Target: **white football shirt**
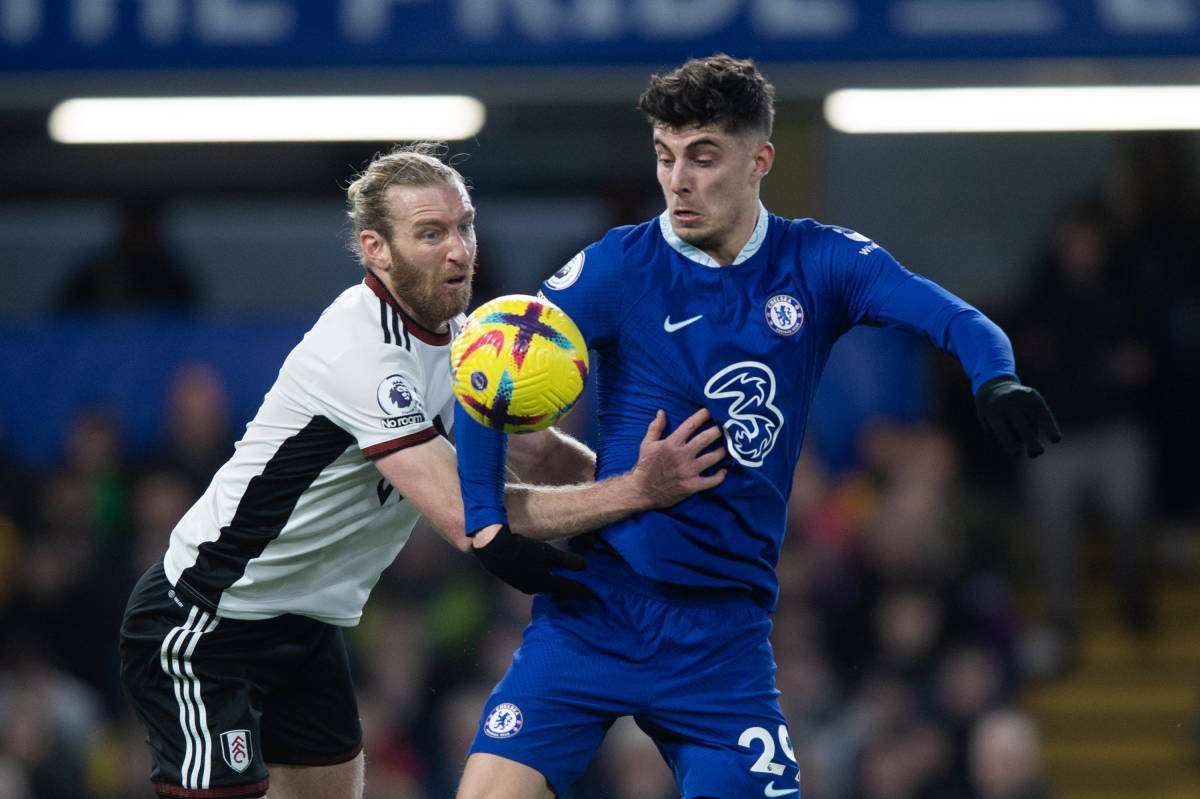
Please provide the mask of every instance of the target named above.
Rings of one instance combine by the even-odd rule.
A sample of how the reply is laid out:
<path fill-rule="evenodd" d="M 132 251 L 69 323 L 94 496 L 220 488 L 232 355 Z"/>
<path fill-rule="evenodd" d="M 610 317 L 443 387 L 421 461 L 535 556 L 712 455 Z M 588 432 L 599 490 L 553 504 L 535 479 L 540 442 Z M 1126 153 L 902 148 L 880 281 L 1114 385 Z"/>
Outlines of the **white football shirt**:
<path fill-rule="evenodd" d="M 284 361 L 278 376 L 229 461 L 219 469 L 205 493 L 180 520 L 172 534 L 164 562 L 166 575 L 182 597 L 232 619 L 264 619 L 291 612 L 341 626 L 355 626 L 371 589 L 407 541 L 419 512 L 384 479 L 370 458 L 448 434 L 454 420 L 449 345 L 465 318 L 456 316 L 446 334 L 431 333 L 407 316 L 377 277 L 369 273 L 363 282 L 341 293 Z"/>

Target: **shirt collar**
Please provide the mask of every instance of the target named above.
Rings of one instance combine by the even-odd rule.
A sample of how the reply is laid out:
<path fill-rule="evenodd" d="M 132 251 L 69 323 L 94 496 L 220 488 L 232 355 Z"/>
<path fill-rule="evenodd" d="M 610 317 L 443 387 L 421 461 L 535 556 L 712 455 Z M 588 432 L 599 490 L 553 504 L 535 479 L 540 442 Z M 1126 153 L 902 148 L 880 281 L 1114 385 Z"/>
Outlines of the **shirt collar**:
<path fill-rule="evenodd" d="M 377 296 L 395 310 L 403 321 L 406 328 L 413 336 L 426 343 L 437 346 L 443 346 L 450 343 L 453 337 L 453 326 L 448 327 L 447 332 L 439 333 L 427 329 L 409 315 L 394 297 L 379 277 L 368 269 L 364 279 L 365 285 Z"/>
<path fill-rule="evenodd" d="M 714 258 L 683 240 L 676 234 L 671 224 L 668 209 L 659 216 L 660 230 L 664 238 L 670 246 L 686 258 L 701 265 L 716 268 L 722 267 Z M 769 219 L 768 212 L 760 200 L 758 218 L 752 234 L 731 265 L 738 265 L 749 259 L 758 251 L 765 240 Z"/>

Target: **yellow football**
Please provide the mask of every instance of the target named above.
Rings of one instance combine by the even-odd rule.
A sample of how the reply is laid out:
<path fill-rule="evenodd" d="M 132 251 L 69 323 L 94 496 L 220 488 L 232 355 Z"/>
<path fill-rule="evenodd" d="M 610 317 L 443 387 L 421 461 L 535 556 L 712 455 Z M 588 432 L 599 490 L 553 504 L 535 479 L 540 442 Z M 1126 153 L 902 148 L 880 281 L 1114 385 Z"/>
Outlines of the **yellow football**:
<path fill-rule="evenodd" d="M 488 427 L 508 433 L 530 432 L 547 428 L 563 417 L 576 403 L 586 383 L 589 367 L 587 347 L 578 328 L 565 312 L 547 300 L 527 295 L 513 294 L 492 299 L 471 313 L 451 345 L 451 360 L 454 392 L 459 402 L 473 418 Z"/>

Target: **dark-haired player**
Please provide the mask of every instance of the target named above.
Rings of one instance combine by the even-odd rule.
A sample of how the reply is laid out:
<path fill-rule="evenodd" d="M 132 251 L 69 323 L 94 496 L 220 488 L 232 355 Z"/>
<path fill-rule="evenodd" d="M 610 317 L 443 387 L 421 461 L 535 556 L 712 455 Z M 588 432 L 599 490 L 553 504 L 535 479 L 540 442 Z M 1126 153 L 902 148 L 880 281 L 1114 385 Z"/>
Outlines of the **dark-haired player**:
<path fill-rule="evenodd" d="M 911 331 L 957 357 L 971 380 L 981 418 L 1010 451 L 1042 452 L 1041 439 L 1059 440 L 1058 428 L 1039 394 L 1017 382 L 1011 347 L 1004 333 L 966 302 L 903 268 L 875 242 L 853 230 L 773 216 L 759 202 L 760 183 L 772 166 L 773 89 L 753 63 L 721 55 L 688 62 L 667 76 L 655 76 L 639 103 L 652 125 L 658 177 L 668 207 L 659 217 L 639 225 L 617 228 L 586 248 L 544 283 L 545 294 L 573 318 L 598 356 L 599 447 L 597 476 L 620 473 L 636 461 L 640 419 L 663 407 L 670 423 L 684 419 L 698 403 L 724 428 L 728 475 L 722 483 L 665 510 L 642 513 L 572 543 L 589 564 L 576 578 L 593 588 L 597 599 L 534 599 L 533 618 L 511 667 L 488 700 L 460 785 L 459 799 L 536 799 L 567 794 L 616 718 L 628 714 L 651 736 L 674 773 L 683 799 L 799 796 L 797 766 L 774 682 L 775 666 L 768 638 L 788 496 L 813 395 L 834 341 L 856 324 L 885 325 Z M 477 425 L 459 425 L 460 473 L 468 506 L 491 509 L 468 513 L 466 530 L 488 532 L 505 519 L 495 495 L 503 442 Z M 491 488 L 474 478 L 491 474 Z"/>

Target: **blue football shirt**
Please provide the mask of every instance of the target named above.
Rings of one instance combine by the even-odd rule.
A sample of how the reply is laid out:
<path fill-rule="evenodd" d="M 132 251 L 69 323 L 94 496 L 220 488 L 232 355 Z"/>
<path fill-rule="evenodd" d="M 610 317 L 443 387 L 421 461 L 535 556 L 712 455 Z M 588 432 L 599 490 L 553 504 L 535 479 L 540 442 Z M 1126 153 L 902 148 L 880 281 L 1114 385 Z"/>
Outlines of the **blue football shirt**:
<path fill-rule="evenodd" d="M 756 229 L 733 265 L 721 266 L 674 234 L 667 214 L 636 226 L 618 227 L 583 250 L 543 284 L 544 295 L 573 317 L 595 355 L 599 422 L 597 478 L 620 474 L 634 466 L 646 427 L 658 408 L 665 410 L 671 430 L 703 405 L 724 430 L 728 475 L 723 483 L 664 511 L 644 513 L 597 532 L 641 576 L 679 585 L 748 590 L 762 607 L 773 610 L 779 586 L 775 572 L 785 529 L 787 501 L 812 399 L 831 349 L 838 337 L 856 324 L 891 326 L 924 336 L 938 348 L 957 357 L 976 388 L 992 376 L 1015 374 L 1011 347 L 1005 334 L 975 308 L 933 283 L 903 268 L 887 251 L 860 233 L 803 219 L 783 219 L 761 209 Z"/>

